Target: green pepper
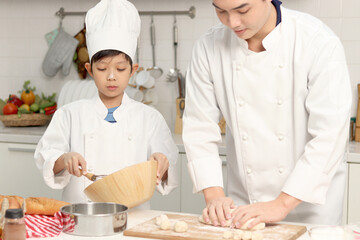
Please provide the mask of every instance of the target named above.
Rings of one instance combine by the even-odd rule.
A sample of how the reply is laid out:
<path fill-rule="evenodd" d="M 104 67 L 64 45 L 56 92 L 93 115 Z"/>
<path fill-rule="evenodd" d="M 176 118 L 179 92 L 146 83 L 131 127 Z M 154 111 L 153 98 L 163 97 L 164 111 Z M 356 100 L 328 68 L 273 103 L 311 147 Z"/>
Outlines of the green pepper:
<path fill-rule="evenodd" d="M 44 109 L 48 107 L 54 106 L 56 103 L 55 101 L 49 101 L 51 102 L 44 103 L 40 105 L 40 109 Z"/>

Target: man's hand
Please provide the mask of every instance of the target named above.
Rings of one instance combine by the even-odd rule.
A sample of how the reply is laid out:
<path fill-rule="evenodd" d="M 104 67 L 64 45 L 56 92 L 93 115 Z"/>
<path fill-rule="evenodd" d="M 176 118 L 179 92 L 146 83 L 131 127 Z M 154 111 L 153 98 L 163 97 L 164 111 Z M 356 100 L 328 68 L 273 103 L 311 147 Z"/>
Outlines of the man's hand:
<path fill-rule="evenodd" d="M 168 180 L 167 179 L 168 176 L 167 173 L 169 166 L 169 162 L 167 158 L 164 154 L 160 153 L 154 153 L 150 156 L 149 160 L 154 160 L 158 162 L 157 175 L 157 184 L 158 184 L 162 181 Z"/>
<path fill-rule="evenodd" d="M 56 174 L 58 173 L 65 168 L 69 173 L 75 176 L 79 177 L 87 173 L 87 164 L 85 160 L 79 153 L 73 152 L 68 152 L 70 153 L 65 153 L 59 157 L 56 161 L 53 170 L 55 175 Z M 79 168 L 80 166 L 82 170 L 82 175 Z"/>
<path fill-rule="evenodd" d="M 284 219 L 292 209 L 294 209 L 297 205 L 301 203 L 301 200 L 300 200 L 282 192 L 275 200 L 267 202 L 256 203 L 254 204 L 243 206 L 238 207 L 233 213 L 234 218 L 231 226 L 234 227 L 239 228 L 249 220 L 255 218 L 248 226 L 248 228 L 251 228 L 258 224 L 262 222 L 267 223 L 273 223 L 278 222 Z"/>
<path fill-rule="evenodd" d="M 207 204 L 206 208 L 204 208 L 203 213 L 203 217 L 205 222 L 210 223 L 210 219 L 214 226 L 219 226 L 217 225 L 225 226 L 226 224 L 226 220 L 230 219 L 232 217 L 230 209 L 236 208 L 232 199 L 225 196 L 223 189 L 220 187 L 211 187 L 203 190 L 205 198 L 205 200 Z"/>

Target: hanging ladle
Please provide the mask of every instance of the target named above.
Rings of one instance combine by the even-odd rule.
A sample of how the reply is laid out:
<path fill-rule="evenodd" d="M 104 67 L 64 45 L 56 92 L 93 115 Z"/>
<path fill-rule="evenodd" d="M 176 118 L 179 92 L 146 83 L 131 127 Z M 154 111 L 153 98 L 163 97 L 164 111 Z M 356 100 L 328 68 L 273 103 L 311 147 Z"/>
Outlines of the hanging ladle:
<path fill-rule="evenodd" d="M 168 81 L 173 82 L 177 81 L 179 76 L 179 70 L 177 67 L 177 56 L 178 38 L 178 31 L 176 19 L 176 15 L 174 15 L 174 23 L 173 30 L 173 34 L 174 58 L 174 68 L 169 69 L 169 71 L 167 77 Z"/>
<path fill-rule="evenodd" d="M 147 69 L 147 71 L 150 71 L 150 74 L 153 78 L 158 79 L 163 74 L 163 70 L 159 67 L 156 66 L 155 59 L 155 27 L 153 19 L 153 15 L 151 15 L 151 22 L 150 31 L 151 39 L 152 51 L 153 65 L 152 67 Z"/>

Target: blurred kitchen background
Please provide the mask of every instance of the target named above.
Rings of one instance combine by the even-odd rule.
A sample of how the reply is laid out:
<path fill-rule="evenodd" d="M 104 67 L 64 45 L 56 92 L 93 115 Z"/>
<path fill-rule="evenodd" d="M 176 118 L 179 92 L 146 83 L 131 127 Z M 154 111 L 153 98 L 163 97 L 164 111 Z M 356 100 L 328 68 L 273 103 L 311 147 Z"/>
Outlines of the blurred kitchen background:
<path fill-rule="evenodd" d="M 99 0 L 0 0 L 0 98 L 5 99 L 11 93 L 17 94 L 25 80 L 31 80 L 32 84 L 37 87 L 37 93 L 43 92 L 50 94 L 54 92 L 58 95 L 63 85 L 70 80 L 79 79 L 75 64 L 73 64 L 69 75 L 65 76 L 59 71 L 55 77 L 50 78 L 45 76 L 41 68 L 42 63 L 48 49 L 48 45 L 44 36 L 59 26 L 59 18 L 55 14 L 62 6 L 66 12 L 86 11 L 96 4 Z M 356 116 L 357 98 L 357 85 L 360 79 L 360 0 L 283 0 L 283 6 L 312 14 L 326 23 L 340 38 L 345 48 L 353 90 L 353 99 L 352 116 Z M 178 67 L 184 74 L 191 57 L 192 48 L 195 41 L 213 25 L 218 23 L 211 0 L 132 0 L 131 2 L 141 11 L 186 11 L 193 5 L 196 9 L 196 15 L 194 19 L 184 15 L 177 16 L 179 36 L 178 57 Z M 173 43 L 172 32 L 173 16 L 154 16 L 154 21 L 156 28 L 156 64 L 162 68 L 164 72 L 163 76 L 156 80 L 155 89 L 158 95 L 158 102 L 155 107 L 162 113 L 170 128 L 174 130 L 176 111 L 176 105 L 175 101 L 178 96 L 178 86 L 176 82 L 172 83 L 166 80 L 166 74 L 173 65 Z M 150 37 L 150 16 L 141 16 L 142 24 L 140 47 L 140 65 L 144 67 L 152 67 L 152 61 Z M 84 16 L 65 16 L 62 25 L 65 31 L 71 35 L 78 33 L 84 27 Z"/>

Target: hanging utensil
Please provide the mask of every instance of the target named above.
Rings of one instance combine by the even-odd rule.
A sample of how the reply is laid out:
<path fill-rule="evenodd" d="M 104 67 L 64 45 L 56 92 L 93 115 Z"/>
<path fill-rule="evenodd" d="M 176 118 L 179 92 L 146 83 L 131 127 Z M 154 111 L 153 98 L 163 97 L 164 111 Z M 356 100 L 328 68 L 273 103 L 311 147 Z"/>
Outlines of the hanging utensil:
<path fill-rule="evenodd" d="M 152 51 L 153 65 L 152 67 L 147 69 L 149 71 L 150 71 L 151 76 L 157 79 L 163 74 L 163 70 L 159 67 L 156 66 L 155 59 L 155 27 L 153 19 L 153 15 L 151 15 L 151 22 L 150 31 L 151 39 Z"/>
<path fill-rule="evenodd" d="M 176 15 L 174 15 L 174 23 L 173 30 L 173 34 L 174 58 L 174 68 L 171 68 L 168 73 L 167 77 L 168 81 L 173 82 L 177 81 L 179 76 L 179 70 L 177 67 L 177 56 L 178 38 L 178 31 L 176 19 Z M 180 87 L 180 83 L 179 86 L 179 92 L 181 92 Z M 180 93 L 179 95 L 181 95 Z"/>

